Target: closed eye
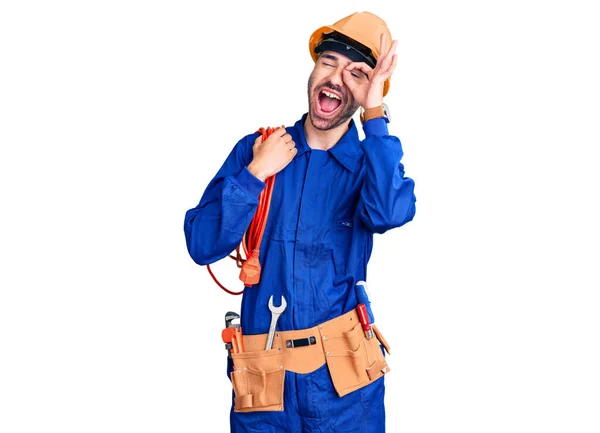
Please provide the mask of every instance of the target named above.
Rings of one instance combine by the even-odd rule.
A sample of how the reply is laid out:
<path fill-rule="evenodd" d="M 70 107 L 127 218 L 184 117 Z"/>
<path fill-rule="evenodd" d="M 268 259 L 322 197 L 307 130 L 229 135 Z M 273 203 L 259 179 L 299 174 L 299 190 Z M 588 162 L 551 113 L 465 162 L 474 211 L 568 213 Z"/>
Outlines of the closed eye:
<path fill-rule="evenodd" d="M 357 69 L 354 69 L 350 71 L 352 75 L 360 80 L 363 80 L 368 79 L 368 75 L 362 71 Z"/>

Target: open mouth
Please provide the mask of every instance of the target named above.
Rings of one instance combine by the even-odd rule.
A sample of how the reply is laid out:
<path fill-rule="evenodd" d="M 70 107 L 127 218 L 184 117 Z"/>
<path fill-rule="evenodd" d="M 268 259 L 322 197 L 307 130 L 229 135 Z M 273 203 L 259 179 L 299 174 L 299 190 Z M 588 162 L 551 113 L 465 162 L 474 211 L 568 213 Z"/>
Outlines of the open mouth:
<path fill-rule="evenodd" d="M 335 92 L 325 89 L 324 89 L 319 92 L 317 100 L 318 101 L 317 106 L 318 114 L 324 117 L 328 117 L 334 114 L 338 110 L 342 103 L 341 95 Z"/>

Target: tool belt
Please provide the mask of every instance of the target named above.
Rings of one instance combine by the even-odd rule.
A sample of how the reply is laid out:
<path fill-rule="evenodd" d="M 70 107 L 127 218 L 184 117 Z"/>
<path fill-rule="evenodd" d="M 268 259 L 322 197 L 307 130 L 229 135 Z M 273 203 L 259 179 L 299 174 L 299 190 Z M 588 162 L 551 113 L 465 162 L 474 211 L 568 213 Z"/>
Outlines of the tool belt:
<path fill-rule="evenodd" d="M 326 363 L 335 389 L 340 397 L 365 386 L 383 376 L 389 369 L 380 345 L 390 354 L 389 346 L 376 326 L 372 325 L 375 337 L 369 339 L 365 335 L 355 309 L 345 314 L 309 329 L 276 332 L 271 350 L 265 350 L 267 334 L 243 335 L 244 352 L 231 354 L 234 368 L 230 376 L 235 394 L 234 405 L 234 412 L 273 411 L 283 411 L 283 396 L 285 371 L 304 374 L 313 372 Z"/>

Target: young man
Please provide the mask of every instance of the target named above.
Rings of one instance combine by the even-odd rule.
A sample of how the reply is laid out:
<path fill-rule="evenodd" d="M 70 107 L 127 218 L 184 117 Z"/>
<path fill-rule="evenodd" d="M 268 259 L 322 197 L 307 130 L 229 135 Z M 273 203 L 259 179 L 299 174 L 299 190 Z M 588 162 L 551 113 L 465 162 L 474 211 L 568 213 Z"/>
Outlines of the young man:
<path fill-rule="evenodd" d="M 367 265 L 372 249 L 374 233 L 381 233 L 409 222 L 415 214 L 414 181 L 405 176 L 400 141 L 388 132 L 388 119 L 384 98 L 397 61 L 396 46 L 384 21 L 371 13 L 360 12 L 317 30 L 310 37 L 309 46 L 315 65 L 308 81 L 308 111 L 293 126 L 276 130 L 263 143 L 259 134 L 250 134 L 238 142 L 217 174 L 207 187 L 198 206 L 186 212 L 184 227 L 188 250 L 195 263 L 206 265 L 225 257 L 238 246 L 254 215 L 267 178 L 276 174 L 268 219 L 260 251 L 261 274 L 259 283 L 247 288 L 242 296 L 241 325 L 244 335 L 242 353 L 234 353 L 228 363 L 234 391 L 231 419 L 231 432 L 345 432 L 380 433 L 385 431 L 384 375 L 389 370 L 380 343 L 387 348 L 384 338 L 375 327 L 362 326 L 359 304 L 369 305 L 362 281 L 366 280 Z M 265 349 L 274 309 L 284 303 L 285 307 L 278 320 L 270 350 Z M 360 107 L 365 139 L 360 141 L 352 116 Z"/>

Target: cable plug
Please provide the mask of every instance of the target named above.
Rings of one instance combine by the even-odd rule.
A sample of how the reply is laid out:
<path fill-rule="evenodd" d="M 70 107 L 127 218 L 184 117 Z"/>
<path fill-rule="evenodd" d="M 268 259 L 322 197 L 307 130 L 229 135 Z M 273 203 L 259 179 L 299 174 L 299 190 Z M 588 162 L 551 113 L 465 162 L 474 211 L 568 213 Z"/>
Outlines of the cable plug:
<path fill-rule="evenodd" d="M 251 255 L 251 256 L 246 259 L 242 266 L 240 273 L 239 279 L 243 282 L 246 287 L 250 287 L 260 281 L 261 267 L 259 260 L 260 250 L 254 250 Z"/>

